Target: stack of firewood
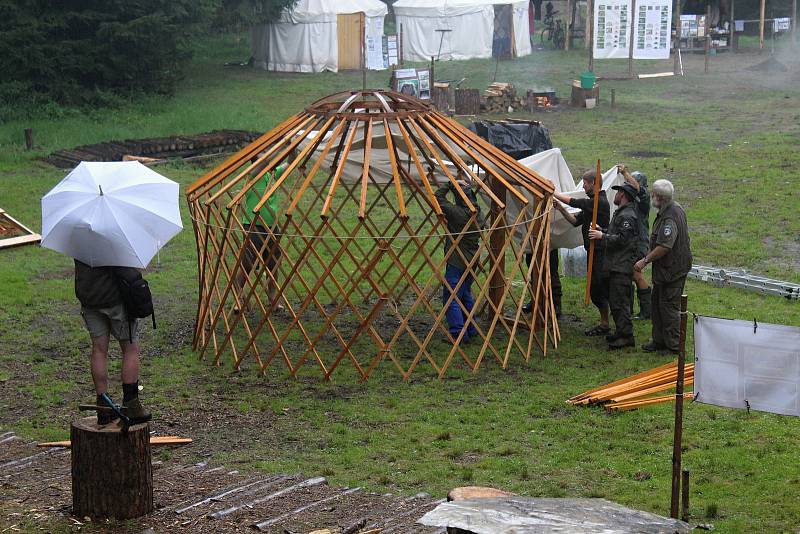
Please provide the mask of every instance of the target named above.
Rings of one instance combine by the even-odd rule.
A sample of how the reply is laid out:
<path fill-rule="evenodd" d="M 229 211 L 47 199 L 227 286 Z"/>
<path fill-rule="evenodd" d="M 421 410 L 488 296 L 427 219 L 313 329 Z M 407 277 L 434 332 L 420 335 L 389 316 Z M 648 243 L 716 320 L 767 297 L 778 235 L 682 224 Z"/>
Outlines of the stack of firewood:
<path fill-rule="evenodd" d="M 481 101 L 481 111 L 485 113 L 504 113 L 522 108 L 523 104 L 522 99 L 518 98 L 516 90 L 512 84 L 508 83 L 495 82 L 489 86 L 482 96 Z"/>

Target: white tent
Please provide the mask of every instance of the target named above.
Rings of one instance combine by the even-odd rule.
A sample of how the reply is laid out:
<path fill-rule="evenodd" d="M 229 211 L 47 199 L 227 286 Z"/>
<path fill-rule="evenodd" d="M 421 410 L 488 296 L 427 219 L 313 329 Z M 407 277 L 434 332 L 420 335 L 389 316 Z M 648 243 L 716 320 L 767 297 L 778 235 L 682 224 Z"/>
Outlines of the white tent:
<path fill-rule="evenodd" d="M 363 52 L 368 69 L 383 69 L 382 50 L 382 38 L 384 30 L 384 18 L 387 13 L 387 6 L 379 0 L 301 0 L 291 9 L 284 12 L 279 22 L 253 26 L 251 47 L 254 66 L 268 70 L 291 72 L 321 72 L 327 70 L 336 72 L 340 69 L 359 69 Z"/>
<path fill-rule="evenodd" d="M 403 58 L 408 61 L 429 61 L 431 57 L 460 60 L 472 58 L 484 58 L 500 55 L 505 51 L 516 57 L 531 54 L 528 16 L 529 2 L 514 0 L 399 0 L 393 4 L 398 31 L 402 28 L 402 38 Z"/>

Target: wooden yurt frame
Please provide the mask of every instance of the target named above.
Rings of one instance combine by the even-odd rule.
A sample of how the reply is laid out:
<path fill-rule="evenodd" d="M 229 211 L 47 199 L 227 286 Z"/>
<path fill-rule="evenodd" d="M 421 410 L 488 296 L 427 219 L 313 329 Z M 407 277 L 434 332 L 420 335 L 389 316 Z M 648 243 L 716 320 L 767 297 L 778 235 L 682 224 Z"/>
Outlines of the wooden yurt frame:
<path fill-rule="evenodd" d="M 407 380 L 420 362 L 428 362 L 440 378 L 459 357 L 474 372 L 488 353 L 505 369 L 515 349 L 528 362 L 535 345 L 543 354 L 560 339 L 552 301 L 548 261 L 553 184 L 421 101 L 393 91 L 369 90 L 332 94 L 292 116 L 192 184 L 187 193 L 197 243 L 199 295 L 193 345 L 202 358 L 211 350 L 216 365 L 229 350 L 236 370 L 251 353 L 262 374 L 278 359 L 285 363 L 290 375 L 318 367 L 328 379 L 343 360 L 350 361 L 361 379 L 366 379 L 387 359 Z M 443 305 L 432 300 L 442 292 L 446 259 L 458 255 L 468 266 L 455 289 L 442 297 L 457 304 L 478 333 L 464 344 L 465 329 L 455 338 L 449 337 Z M 460 233 L 450 235 L 435 190 L 446 183 L 473 216 Z M 252 212 L 260 231 L 241 223 L 247 193 L 280 166 Z M 479 252 L 466 259 L 458 245 L 466 235 L 479 231 Z M 271 227 L 263 221 L 261 209 L 275 196 L 282 201 Z M 475 305 L 470 311 L 456 294 L 470 274 Z M 470 182 L 488 207 L 485 219 L 463 186 Z M 523 305 L 532 301 L 533 313 L 523 313 Z M 443 251 L 447 236 L 453 245 Z"/>

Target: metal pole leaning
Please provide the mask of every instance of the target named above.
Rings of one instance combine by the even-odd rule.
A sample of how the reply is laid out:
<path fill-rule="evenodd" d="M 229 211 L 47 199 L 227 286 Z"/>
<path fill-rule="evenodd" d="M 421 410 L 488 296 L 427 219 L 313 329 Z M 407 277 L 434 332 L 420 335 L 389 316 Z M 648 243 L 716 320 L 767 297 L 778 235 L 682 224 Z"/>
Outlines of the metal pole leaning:
<path fill-rule="evenodd" d="M 683 410 L 683 403 L 685 368 L 686 352 L 687 308 L 688 298 L 685 294 L 681 296 L 681 302 L 680 343 L 679 347 L 676 389 L 675 417 L 673 447 L 672 468 L 671 517 L 675 519 L 679 518 L 681 476 L 681 457 Z"/>

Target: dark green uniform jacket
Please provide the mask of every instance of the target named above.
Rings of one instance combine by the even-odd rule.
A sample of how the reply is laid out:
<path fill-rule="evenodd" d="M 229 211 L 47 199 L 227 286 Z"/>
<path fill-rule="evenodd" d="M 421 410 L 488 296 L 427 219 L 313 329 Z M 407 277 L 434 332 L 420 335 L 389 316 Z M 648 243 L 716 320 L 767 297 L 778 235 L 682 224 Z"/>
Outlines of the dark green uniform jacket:
<path fill-rule="evenodd" d="M 631 202 L 616 210 L 603 239 L 606 245 L 604 269 L 611 273 L 632 274 L 634 264 L 639 258 L 640 229 L 635 202 Z"/>
<path fill-rule="evenodd" d="M 653 262 L 653 284 L 664 284 L 676 281 L 686 276 L 691 269 L 692 263 L 692 256 L 690 248 L 690 239 L 688 233 L 688 226 L 684 209 L 677 203 L 672 202 L 661 208 L 654 222 L 650 239 L 650 246 L 651 250 L 659 245 L 671 249 L 666 255 Z"/>
<path fill-rule="evenodd" d="M 576 221 L 574 226 L 581 226 L 585 251 L 589 252 L 589 241 L 588 234 L 593 216 L 593 195 L 586 199 L 570 198 L 569 206 L 582 210 L 576 216 Z M 610 216 L 610 207 L 605 190 L 601 190 L 598 199 L 598 205 L 597 224 L 602 230 L 608 227 Z M 595 244 L 594 262 L 594 266 L 601 268 L 603 263 L 605 244 L 601 241 Z"/>
<path fill-rule="evenodd" d="M 83 308 L 94 309 L 107 308 L 123 303 L 113 274 L 115 270 L 121 271 L 126 270 L 136 271 L 136 269 L 128 267 L 97 267 L 93 268 L 75 259 L 75 293 Z"/>
<path fill-rule="evenodd" d="M 447 227 L 450 234 L 458 234 L 462 232 L 469 222 L 472 214 L 465 206 L 451 202 L 447 197 L 448 193 L 453 190 L 450 184 L 437 188 L 435 195 L 445 216 Z M 480 239 L 479 226 L 473 222 L 469 228 L 469 232 L 459 240 L 458 247 L 468 263 L 477 253 L 479 247 Z M 459 253 L 455 251 L 447 258 L 447 263 L 465 271 L 466 265 Z M 453 239 L 448 235 L 445 240 L 445 255 L 449 252 L 452 246 Z M 479 209 L 476 199 L 471 201 Z M 478 212 L 477 221 L 480 212 Z"/>

